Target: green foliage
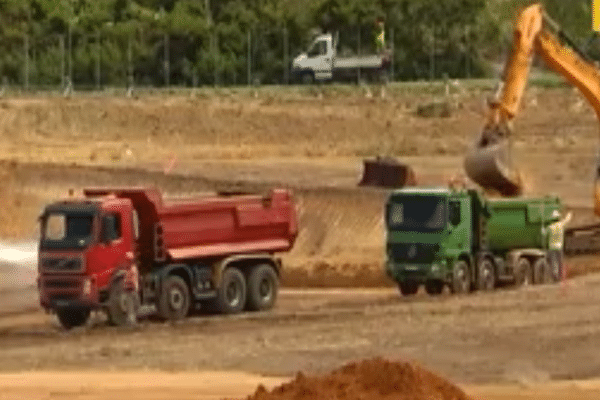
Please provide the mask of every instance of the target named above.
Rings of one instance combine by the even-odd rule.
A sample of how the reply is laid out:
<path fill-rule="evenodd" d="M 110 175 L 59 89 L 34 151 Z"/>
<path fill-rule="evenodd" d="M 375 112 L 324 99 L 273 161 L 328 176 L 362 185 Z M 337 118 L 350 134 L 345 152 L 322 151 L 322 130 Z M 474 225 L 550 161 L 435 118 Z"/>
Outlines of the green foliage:
<path fill-rule="evenodd" d="M 307 46 L 315 33 L 325 30 L 340 31 L 340 50 L 368 51 L 373 42 L 373 27 L 377 19 L 385 18 L 389 42 L 393 31 L 395 78 L 400 80 L 451 77 L 476 77 L 485 75 L 485 60 L 497 60 L 506 50 L 512 34 L 513 17 L 520 7 L 531 4 L 532 0 L 135 0 L 0 0 L 0 80 L 22 84 L 25 80 L 25 62 L 29 61 L 29 80 L 31 84 L 54 85 L 64 81 L 62 74 L 68 74 L 69 34 L 74 78 L 78 85 L 95 86 L 100 71 L 102 84 L 126 84 L 129 72 L 133 71 L 137 83 L 159 85 L 165 84 L 165 57 L 169 57 L 169 82 L 182 85 L 247 82 L 249 65 L 251 70 L 250 81 L 282 83 L 292 57 Z M 543 0 L 548 12 L 582 47 L 590 49 L 600 48 L 591 30 L 590 2 L 586 0 Z M 249 51 L 253 61 L 248 65 Z M 250 49 L 247 38 L 253 41 Z"/>

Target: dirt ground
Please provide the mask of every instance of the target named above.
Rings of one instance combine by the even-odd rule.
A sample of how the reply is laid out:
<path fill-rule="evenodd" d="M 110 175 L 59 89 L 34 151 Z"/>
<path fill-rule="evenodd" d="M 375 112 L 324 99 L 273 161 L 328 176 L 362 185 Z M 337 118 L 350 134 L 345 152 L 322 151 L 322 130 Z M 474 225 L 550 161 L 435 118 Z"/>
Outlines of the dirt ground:
<path fill-rule="evenodd" d="M 380 356 L 393 360 L 415 360 L 457 383 L 476 399 L 557 399 L 561 398 L 600 399 L 600 385 L 588 380 L 600 375 L 600 362 L 592 350 L 600 338 L 600 276 L 588 275 L 559 286 L 553 285 L 460 297 L 444 296 L 435 299 L 422 294 L 411 300 L 401 299 L 393 289 L 312 289 L 284 290 L 276 310 L 270 313 L 227 317 L 194 317 L 174 325 L 144 319 L 135 331 L 108 327 L 98 315 L 87 327 L 68 332 L 61 331 L 55 319 L 40 312 L 0 316 L 0 398 L 102 399 L 117 395 L 134 399 L 189 398 L 243 398 L 253 392 L 258 383 L 277 384 L 301 370 L 308 374 L 323 373 L 350 361 Z M 245 371 L 262 376 L 283 377 L 279 379 L 238 377 L 226 371 Z"/>
<path fill-rule="evenodd" d="M 152 391 L 152 398 L 192 398 L 190 387 L 202 394 L 199 371 L 248 371 L 269 376 L 292 376 L 296 371 L 321 372 L 351 360 L 381 355 L 398 359 L 416 359 L 489 399 L 552 399 L 567 391 L 575 398 L 599 398 L 596 384 L 582 389 L 553 381 L 594 378 L 600 375 L 600 362 L 592 350 L 600 339 L 599 277 L 589 272 L 600 271 L 600 260 L 592 255 L 567 260 L 573 280 L 565 285 L 502 291 L 488 295 L 431 298 L 421 295 L 411 301 L 401 299 L 382 274 L 383 240 L 382 208 L 386 191 L 356 188 L 363 157 L 390 153 L 415 167 L 420 184 L 439 185 L 462 172 L 462 155 L 481 127 L 486 92 L 467 90 L 447 98 L 457 109 L 449 118 L 423 118 L 415 115 L 417 106 L 441 97 L 399 92 L 382 99 L 376 96 L 293 96 L 259 93 L 255 98 L 232 95 L 211 98 L 186 96 L 125 98 L 94 97 L 56 98 L 17 98 L 0 100 L 0 199 L 0 237 L 3 241 L 36 240 L 36 218 L 43 204 L 66 194 L 69 188 L 104 185 L 150 185 L 159 187 L 170 197 L 231 188 L 263 191 L 276 185 L 293 188 L 300 216 L 300 233 L 294 250 L 285 257 L 284 291 L 274 313 L 225 318 L 196 317 L 174 326 L 144 320 L 136 331 L 114 330 L 97 319 L 90 328 L 64 333 L 53 319 L 36 310 L 35 287 L 2 291 L 0 315 L 0 371 L 51 371 L 46 374 L 19 374 L 22 384 L 0 385 L 0 398 L 63 398 L 100 399 L 120 393 L 138 399 L 148 398 L 147 382 L 136 387 L 88 385 L 85 376 L 76 378 L 82 385 L 60 386 L 53 377 L 61 370 L 129 370 L 123 377 L 138 382 L 158 370 L 157 377 L 176 371 L 186 376 Z M 596 221 L 591 212 L 593 167 L 598 143 L 598 124 L 592 111 L 574 90 L 530 88 L 513 137 L 514 155 L 527 176 L 529 194 L 559 194 L 575 213 L 574 224 Z M 209 385 L 205 397 L 242 396 L 216 381 L 217 389 Z M 500 388 L 472 386 L 496 382 L 513 386 Z M 318 287 L 373 288 L 322 290 Z"/>
<path fill-rule="evenodd" d="M 140 372 L 99 372 L 69 373 L 52 371 L 39 373 L 0 375 L 0 397 L 5 400 L 19 400 L 23 399 L 40 400 L 44 399 L 105 400 L 120 398 L 135 400 L 206 400 L 243 399 L 259 385 L 270 388 L 286 381 L 290 378 L 269 378 L 243 373 L 217 371 L 186 373 L 172 373 L 156 371 Z M 525 386 L 466 386 L 465 391 L 477 399 L 496 400 L 561 400 L 567 398 L 575 398 L 579 400 L 594 400 L 600 398 L 600 381 L 581 381 L 579 382 L 558 382 Z"/>

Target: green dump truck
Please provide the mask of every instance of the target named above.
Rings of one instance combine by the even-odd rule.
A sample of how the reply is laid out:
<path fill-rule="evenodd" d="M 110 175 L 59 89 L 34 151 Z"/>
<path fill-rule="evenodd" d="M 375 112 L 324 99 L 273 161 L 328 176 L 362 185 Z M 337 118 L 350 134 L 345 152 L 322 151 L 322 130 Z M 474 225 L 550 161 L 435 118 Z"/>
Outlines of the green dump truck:
<path fill-rule="evenodd" d="M 556 213 L 562 211 L 561 201 L 555 197 L 486 199 L 478 191 L 467 189 L 456 190 L 445 188 L 407 188 L 392 192 L 386 205 L 386 271 L 389 277 L 396 281 L 403 295 L 414 295 L 423 283 L 428 294 L 440 294 L 446 284 L 455 293 L 464 293 L 474 290 L 492 290 L 501 283 L 530 284 L 551 282 L 554 278 L 548 261 L 547 240 L 544 228 L 556 221 Z"/>

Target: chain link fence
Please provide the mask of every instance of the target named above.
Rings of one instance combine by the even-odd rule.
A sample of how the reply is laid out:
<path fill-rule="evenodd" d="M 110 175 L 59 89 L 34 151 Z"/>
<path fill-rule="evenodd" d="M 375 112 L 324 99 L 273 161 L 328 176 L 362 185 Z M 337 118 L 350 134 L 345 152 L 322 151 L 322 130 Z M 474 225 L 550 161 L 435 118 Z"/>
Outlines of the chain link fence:
<path fill-rule="evenodd" d="M 67 33 L 42 36 L 8 36 L 0 44 L 0 78 L 3 89 L 42 90 L 101 90 L 111 87 L 132 89 L 147 88 L 259 85 L 284 85 L 293 83 L 291 65 L 294 58 L 311 45 L 311 39 L 293 40 L 297 36 L 285 28 L 268 30 L 249 29 L 244 32 L 215 31 L 202 35 L 178 35 L 159 32 L 136 32 L 132 34 L 108 33 L 100 29 L 96 32 L 86 33 L 71 31 Z M 451 77 L 470 78 L 481 72 L 477 70 L 478 57 L 473 50 L 468 27 L 459 36 L 432 25 L 425 34 L 414 32 L 421 38 L 422 46 L 419 55 L 411 54 L 406 37 L 399 36 L 393 28 L 386 31 L 386 44 L 393 54 L 388 76 L 392 80 L 401 80 L 408 75 L 418 80 L 434 80 Z M 374 37 L 370 27 L 348 27 L 339 32 L 338 56 L 371 54 L 374 50 Z"/>

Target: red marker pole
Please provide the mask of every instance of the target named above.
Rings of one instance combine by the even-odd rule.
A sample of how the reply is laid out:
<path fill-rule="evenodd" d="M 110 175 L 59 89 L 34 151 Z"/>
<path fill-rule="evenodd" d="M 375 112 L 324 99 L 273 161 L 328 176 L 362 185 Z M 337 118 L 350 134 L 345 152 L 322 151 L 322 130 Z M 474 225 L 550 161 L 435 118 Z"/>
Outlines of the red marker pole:
<path fill-rule="evenodd" d="M 171 158 L 165 166 L 164 173 L 167 174 L 171 172 L 175 165 L 177 160 L 177 158 L 175 154 L 173 154 Z"/>

